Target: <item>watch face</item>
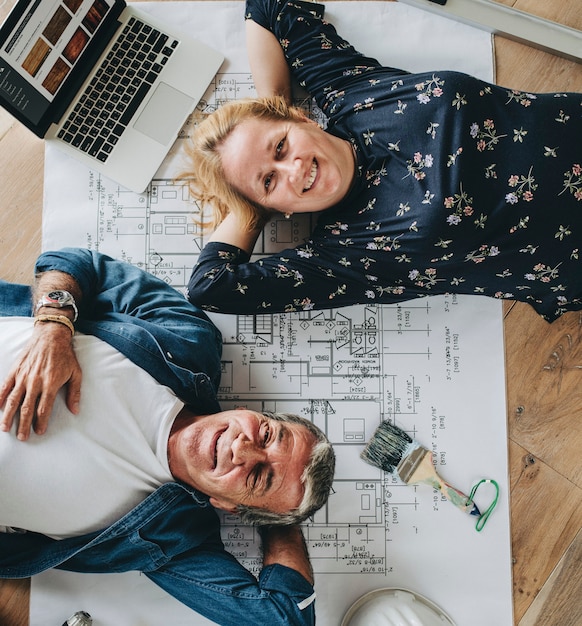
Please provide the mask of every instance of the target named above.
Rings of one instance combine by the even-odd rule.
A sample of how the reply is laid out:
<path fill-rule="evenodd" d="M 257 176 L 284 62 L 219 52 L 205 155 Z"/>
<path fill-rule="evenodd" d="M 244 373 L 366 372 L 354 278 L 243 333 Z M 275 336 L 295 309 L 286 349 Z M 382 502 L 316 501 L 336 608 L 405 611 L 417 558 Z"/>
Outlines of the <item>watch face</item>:
<path fill-rule="evenodd" d="M 61 290 L 56 290 L 49 292 L 46 296 L 47 298 L 56 302 L 63 302 L 67 300 L 68 298 L 68 293 Z"/>
<path fill-rule="evenodd" d="M 78 314 L 78 310 L 73 296 L 68 291 L 57 289 L 47 293 L 40 298 L 36 306 L 36 311 L 43 307 L 56 308 L 60 309 L 66 307 L 72 307 L 74 314 L 73 322 L 77 321 Z"/>

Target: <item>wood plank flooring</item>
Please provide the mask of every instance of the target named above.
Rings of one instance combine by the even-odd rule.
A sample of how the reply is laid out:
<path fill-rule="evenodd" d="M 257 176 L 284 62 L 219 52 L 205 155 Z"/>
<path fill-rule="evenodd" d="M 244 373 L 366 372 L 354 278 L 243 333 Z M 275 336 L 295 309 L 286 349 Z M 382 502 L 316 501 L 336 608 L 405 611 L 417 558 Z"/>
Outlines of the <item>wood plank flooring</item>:
<path fill-rule="evenodd" d="M 541 320 L 528 305 L 516 303 L 505 306 L 505 331 L 511 503 L 511 527 L 513 562 L 514 626 L 581 626 L 582 620 L 582 384 L 582 314 L 570 313 L 551 325 Z M 0 243 L 1 249 L 0 278 L 28 283 L 41 242 L 43 143 L 0 110 Z M 582 65 L 500 38 L 495 38 L 497 84 L 530 91 L 582 91 Z M 582 30 L 582 13 L 579 0 L 502 0 L 505 4 Z M 0 581 L 0 626 L 28 626 L 29 580 L 21 581 Z M 5 16 L 13 0 L 7 0 L 0 8 L 0 19 Z"/>

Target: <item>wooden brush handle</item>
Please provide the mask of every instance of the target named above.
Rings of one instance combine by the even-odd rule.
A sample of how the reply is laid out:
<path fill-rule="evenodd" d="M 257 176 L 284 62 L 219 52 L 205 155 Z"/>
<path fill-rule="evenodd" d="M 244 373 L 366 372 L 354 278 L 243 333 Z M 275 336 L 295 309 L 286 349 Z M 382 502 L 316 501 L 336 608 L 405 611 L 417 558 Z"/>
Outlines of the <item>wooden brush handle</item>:
<path fill-rule="evenodd" d="M 479 516 L 480 514 L 479 510 L 474 503 L 467 495 L 453 487 L 445 481 L 435 472 L 433 479 L 433 486 L 441 492 L 451 503 L 464 512 L 474 515 Z"/>
<path fill-rule="evenodd" d="M 480 512 L 476 505 L 463 493 L 450 485 L 441 478 L 437 473 L 433 463 L 433 454 L 428 450 L 423 448 L 417 451 L 423 455 L 419 462 L 415 463 L 415 468 L 406 479 L 407 484 L 421 483 L 429 485 L 440 491 L 451 503 L 461 510 L 472 515 L 480 516 Z"/>

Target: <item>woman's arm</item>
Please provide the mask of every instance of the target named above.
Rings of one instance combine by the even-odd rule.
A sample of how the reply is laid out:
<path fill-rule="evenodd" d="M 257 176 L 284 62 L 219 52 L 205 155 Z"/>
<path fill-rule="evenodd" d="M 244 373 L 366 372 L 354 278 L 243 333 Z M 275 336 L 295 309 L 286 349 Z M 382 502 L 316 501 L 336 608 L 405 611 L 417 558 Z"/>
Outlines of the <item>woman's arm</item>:
<path fill-rule="evenodd" d="M 260 80 L 264 71 L 265 78 L 275 82 L 265 84 L 266 93 L 273 93 L 273 89 L 281 90 L 282 77 L 278 76 L 282 63 L 286 61 L 294 80 L 310 94 L 329 117 L 333 113 L 322 108 L 329 107 L 329 96 L 351 87 L 353 77 L 377 69 L 380 65 L 377 60 L 363 56 L 338 34 L 332 24 L 323 20 L 325 6 L 321 3 L 301 0 L 246 0 L 246 21 L 255 23 L 253 29 L 246 37 L 254 80 Z M 272 57 L 274 70 L 264 69 Z M 259 31 L 260 26 L 266 30 L 266 34 Z M 270 43 L 266 36 L 272 32 Z M 257 48 L 257 52 L 252 52 L 250 46 Z M 253 57 L 257 66 L 252 67 Z M 261 43 L 265 39 L 265 48 Z"/>
<path fill-rule="evenodd" d="M 251 19 L 247 19 L 245 24 L 246 30 L 246 44 L 248 57 L 254 82 L 258 95 L 262 97 L 277 95 L 283 96 L 290 105 L 291 103 L 291 84 L 289 68 L 282 49 L 277 39 L 273 33 L 258 24 Z"/>

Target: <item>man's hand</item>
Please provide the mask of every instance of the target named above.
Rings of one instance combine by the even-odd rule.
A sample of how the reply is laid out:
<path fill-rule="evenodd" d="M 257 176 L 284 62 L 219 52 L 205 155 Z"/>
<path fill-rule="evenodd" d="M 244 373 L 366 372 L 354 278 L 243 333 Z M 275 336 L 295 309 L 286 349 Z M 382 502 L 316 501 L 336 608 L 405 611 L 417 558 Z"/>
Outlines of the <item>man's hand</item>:
<path fill-rule="evenodd" d="M 52 322 L 36 323 L 31 340 L 18 361 L 9 374 L 0 391 L 0 407 L 4 407 L 4 414 L 0 423 L 0 430 L 9 431 L 20 406 L 20 416 L 17 437 L 23 442 L 29 438 L 31 426 L 38 435 L 43 434 L 46 430 L 56 396 L 60 388 L 66 385 L 66 405 L 73 414 L 78 414 L 82 373 L 74 352 L 70 330 L 62 324 Z"/>
<path fill-rule="evenodd" d="M 281 526 L 263 527 L 259 529 L 260 535 L 262 540 L 263 556 L 263 566 L 277 563 L 294 569 L 300 573 L 312 586 L 314 581 L 313 573 L 305 541 L 302 533 L 301 526 Z"/>

